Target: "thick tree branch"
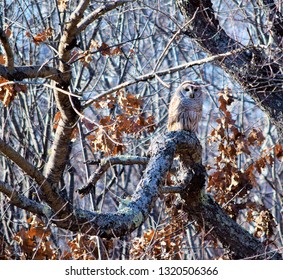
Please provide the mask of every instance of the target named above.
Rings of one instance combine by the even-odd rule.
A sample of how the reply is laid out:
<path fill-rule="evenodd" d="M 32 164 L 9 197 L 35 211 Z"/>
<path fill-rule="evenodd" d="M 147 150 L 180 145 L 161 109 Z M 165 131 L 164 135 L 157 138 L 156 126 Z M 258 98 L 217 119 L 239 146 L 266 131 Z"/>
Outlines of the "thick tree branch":
<path fill-rule="evenodd" d="M 226 247 L 230 250 L 232 258 L 237 259 L 249 258 L 260 259 L 282 259 L 281 255 L 275 251 L 269 251 L 269 249 L 257 239 L 239 225 L 225 213 L 222 209 L 209 195 L 205 193 L 206 173 L 204 166 L 201 163 L 201 155 L 196 148 L 196 150 L 189 149 L 186 146 L 186 141 L 190 138 L 194 138 L 183 132 L 179 132 L 176 134 L 177 142 L 176 154 L 179 158 L 181 167 L 179 179 L 181 179 L 181 186 L 187 187 L 180 193 L 184 203 L 183 208 L 191 219 L 196 221 L 206 232 L 209 232 L 213 235 Z M 188 174 L 192 174 L 192 176 L 188 176 Z"/>
<path fill-rule="evenodd" d="M 32 212 L 32 213 L 51 218 L 53 214 L 52 210 L 46 205 L 34 201 L 29 199 L 25 196 L 20 194 L 13 188 L 4 182 L 0 181 L 0 192 L 1 192 L 7 196 L 12 204 L 22 209 Z"/>
<path fill-rule="evenodd" d="M 227 215 L 223 211 L 219 205 L 208 195 L 204 191 L 206 179 L 206 173 L 204 168 L 201 163 L 202 148 L 199 142 L 195 135 L 185 131 L 169 132 L 165 137 L 159 137 L 152 145 L 152 155 L 131 201 L 122 204 L 118 211 L 114 213 L 102 213 L 92 212 L 80 209 L 75 209 L 69 212 L 69 216 L 65 213 L 64 219 L 52 218 L 51 221 L 63 228 L 108 238 L 113 237 L 122 236 L 130 233 L 142 224 L 148 216 L 157 198 L 162 191 L 166 176 L 166 174 L 170 169 L 174 157 L 178 155 L 181 167 L 179 179 L 181 179 L 181 183 L 178 188 L 184 202 L 184 208 L 188 213 L 189 217 L 193 219 L 206 231 L 208 231 L 221 241 L 227 248 L 231 250 L 234 258 L 280 259 L 283 257 L 276 252 L 272 252 L 259 241 L 246 231 Z M 11 197 L 11 190 L 2 184 L 2 191 Z M 14 151 L 8 151 L 5 155 L 13 158 Z M 16 195 L 16 199 L 11 203 L 17 203 L 21 207 Z M 1 141 L 0 149 L 6 148 Z M 24 159 L 17 160 L 13 159 L 19 162 Z"/>
<path fill-rule="evenodd" d="M 237 54 L 237 55 L 216 62 L 247 90 L 251 97 L 256 101 L 258 106 L 269 116 L 272 122 L 276 127 L 280 135 L 283 136 L 283 105 L 282 76 L 280 68 L 276 62 L 270 63 L 263 50 L 255 48 Z M 184 33 L 191 37 L 204 49 L 204 51 L 213 55 L 226 52 L 237 49 L 241 44 L 228 36 L 226 32 L 221 27 L 216 17 L 210 0 L 196 0 L 192 1 L 178 0 L 177 3 L 184 17 L 186 22 L 190 21 L 189 27 Z"/>
<path fill-rule="evenodd" d="M 80 111 L 80 103 L 78 98 L 62 94 L 61 94 L 59 90 L 55 90 L 55 98 L 57 107 L 61 113 L 50 155 L 44 169 L 44 173 L 48 181 L 53 185 L 59 182 L 66 165 L 71 148 L 71 135 L 78 119 L 76 111 Z M 58 52 L 60 60 L 59 65 L 59 70 L 63 73 L 65 73 L 64 80 L 56 85 L 58 88 L 67 91 L 71 81 L 71 66 L 67 63 L 70 59 L 70 52 L 72 48 L 72 42 L 76 40 L 77 25 L 83 16 L 84 12 L 88 6 L 90 1 L 88 0 L 81 0 L 77 7 L 71 15 L 69 20 L 64 28 L 63 34 L 59 42 Z"/>
<path fill-rule="evenodd" d="M 187 193 L 183 192 L 182 197 L 185 201 L 184 210 L 188 212 L 192 220 L 194 220 L 207 232 L 209 232 L 213 235 L 229 250 L 230 254 L 233 259 L 282 259 L 282 256 L 277 251 L 273 251 L 250 234 L 227 215 L 223 211 L 221 207 L 208 195 L 198 193 L 192 194 L 192 192 Z"/>
<path fill-rule="evenodd" d="M 122 236 L 131 232 L 143 223 L 148 216 L 158 196 L 162 191 L 166 175 L 171 166 L 173 160 L 177 145 L 181 147 L 186 147 L 186 151 L 191 151 L 189 158 L 193 161 L 199 161 L 201 157 L 201 147 L 199 142 L 195 136 L 184 132 L 171 132 L 163 139 L 162 137 L 157 139 L 152 145 L 152 155 L 146 168 L 143 177 L 139 183 L 137 188 L 132 197 L 132 200 L 115 213 L 103 214 L 93 213 L 85 211 L 79 210 L 76 211 L 78 224 L 83 224 L 80 228 L 80 230 L 92 234 L 98 234 L 104 237 Z"/>
<path fill-rule="evenodd" d="M 202 227 L 202 229 L 216 237 L 229 251 L 232 259 L 282 259 L 282 257 L 277 251 L 273 251 L 267 247 L 257 239 L 252 236 L 249 232 L 244 229 L 225 213 L 221 207 L 213 200 L 211 196 L 205 193 L 204 189 L 206 180 L 205 181 L 206 173 L 204 167 L 200 164 L 194 164 L 192 168 L 193 170 L 193 176 L 189 183 L 185 183 L 186 189 L 180 192 L 181 197 L 184 201 L 183 208 L 187 213 L 190 219 L 196 221 L 198 225 Z M 191 172 L 191 168 L 187 165 L 187 159 L 182 150 L 181 154 L 177 149 L 177 154 L 179 154 L 182 168 L 182 172 L 187 173 Z"/>
<path fill-rule="evenodd" d="M 39 65 L 33 66 L 23 66 L 15 67 L 11 70 L 10 71 L 8 67 L 1 65 L 0 66 L 0 76 L 4 77 L 6 79 L 11 81 L 15 80 L 17 81 L 21 81 L 25 79 L 44 78 L 48 79 L 53 80 L 59 83 L 63 82 L 65 80 L 64 76 L 66 76 L 61 72 L 55 68 L 43 65 L 43 66 Z"/>
<path fill-rule="evenodd" d="M 65 214 L 70 215 L 71 211 L 72 211 L 70 206 L 65 199 L 60 196 L 54 188 L 46 179 L 40 171 L 36 168 L 17 152 L 0 138 L 0 152 L 6 157 L 12 161 L 19 166 L 22 170 L 24 172 L 35 181 L 40 187 L 38 191 L 40 195 L 49 205 L 53 209 L 56 214 L 60 214 L 61 219 Z M 5 193 L 8 195 L 10 194 Z"/>
<path fill-rule="evenodd" d="M 13 70 L 14 64 L 14 56 L 13 51 L 10 45 L 9 40 L 5 32 L 0 28 L 0 40 L 3 46 L 6 56 L 5 55 L 6 61 L 5 66 L 7 66 L 7 67 L 10 71 Z"/>
<path fill-rule="evenodd" d="M 181 197 L 184 201 L 183 209 L 186 211 L 190 219 L 195 221 L 201 226 L 204 231 L 209 232 L 213 235 L 226 247 L 230 250 L 233 259 L 253 258 L 256 259 L 282 259 L 282 256 L 276 252 L 269 252 L 269 249 L 239 225 L 225 213 L 222 209 L 209 195 L 205 193 L 206 171 L 204 167 L 201 163 L 201 159 L 193 151 L 186 148 L 186 134 L 178 135 L 178 145 L 176 151 L 176 155 L 178 155 L 180 162 L 179 180 L 181 180 L 181 184 L 184 188 L 180 193 Z"/>
<path fill-rule="evenodd" d="M 50 156 L 45 167 L 45 174 L 48 181 L 54 184 L 59 182 L 63 172 L 70 152 L 71 146 L 70 142 L 73 129 L 78 119 L 77 111 L 79 112 L 81 106 L 79 100 L 75 97 L 63 95 L 58 91 L 55 91 L 55 96 L 56 104 L 61 114 L 61 118 L 59 122 Z M 67 63 L 70 59 L 70 52 L 72 48 L 72 43 L 76 40 L 76 36 L 89 24 L 100 17 L 107 12 L 122 4 L 126 3 L 128 1 L 116 1 L 112 4 L 102 5 L 101 8 L 97 8 L 101 11 L 94 16 L 93 12 L 91 17 L 86 17 L 87 21 L 83 20 L 83 24 L 78 30 L 78 24 L 82 19 L 85 11 L 89 4 L 89 0 L 82 0 L 71 15 L 69 20 L 66 24 L 64 31 L 59 43 L 58 52 L 60 60 L 59 69 L 61 72 L 66 74 L 64 77 L 64 81 L 57 84 L 57 87 L 66 91 L 70 85 L 71 77 L 71 66 Z"/>

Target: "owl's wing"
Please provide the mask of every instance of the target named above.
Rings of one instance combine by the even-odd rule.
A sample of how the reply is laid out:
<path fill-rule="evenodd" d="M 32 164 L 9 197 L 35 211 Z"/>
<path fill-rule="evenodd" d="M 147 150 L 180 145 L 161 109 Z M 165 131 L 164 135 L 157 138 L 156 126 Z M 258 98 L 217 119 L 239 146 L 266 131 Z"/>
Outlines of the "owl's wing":
<path fill-rule="evenodd" d="M 171 131 L 176 130 L 175 125 L 179 120 L 179 116 L 180 96 L 179 98 L 178 94 L 174 94 L 169 105 L 168 116 L 168 131 Z"/>

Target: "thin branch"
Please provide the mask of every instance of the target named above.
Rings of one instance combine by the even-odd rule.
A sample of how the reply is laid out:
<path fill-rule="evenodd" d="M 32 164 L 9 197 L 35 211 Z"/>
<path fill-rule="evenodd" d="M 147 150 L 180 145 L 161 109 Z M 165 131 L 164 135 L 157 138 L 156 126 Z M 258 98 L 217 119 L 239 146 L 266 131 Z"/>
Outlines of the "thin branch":
<path fill-rule="evenodd" d="M 269 18 L 270 23 L 271 21 L 272 23 L 271 30 L 276 34 L 272 34 L 273 36 L 276 35 L 277 38 L 273 38 L 273 39 L 277 39 L 282 45 L 283 31 L 283 16 L 279 9 L 273 0 L 258 0 L 259 8 L 264 10 L 267 9 L 266 15 L 267 14 Z"/>
<path fill-rule="evenodd" d="M 96 9 L 87 16 L 78 24 L 77 28 L 77 32 L 79 33 L 81 32 L 94 21 L 103 15 L 112 10 L 127 3 L 131 3 L 135 1 L 136 0 L 130 0 L 126 1 L 110 1 L 113 3 L 108 3 Z"/>
<path fill-rule="evenodd" d="M 119 164 L 122 165 L 131 165 L 138 164 L 145 165 L 147 164 L 149 160 L 147 157 L 131 156 L 117 156 L 115 157 L 110 157 L 104 158 L 98 161 L 96 161 L 86 162 L 89 164 L 100 164 L 100 165 L 96 171 L 90 177 L 85 185 L 81 188 L 77 190 L 78 192 L 81 196 L 82 197 L 86 195 L 90 192 L 93 187 L 94 189 L 97 182 L 101 177 L 111 166 Z"/>
<path fill-rule="evenodd" d="M 190 21 L 186 22 L 183 26 L 178 29 L 178 30 L 169 41 L 164 49 L 162 53 L 159 57 L 156 63 L 154 69 L 153 67 L 153 72 L 156 72 L 157 70 L 160 66 L 164 58 L 168 52 L 170 46 L 176 38 L 178 36 L 179 36 L 183 29 L 187 27 L 191 22 L 194 18 L 198 10 L 196 10 L 195 13 Z"/>
<path fill-rule="evenodd" d="M 76 94 L 72 93 L 69 91 L 64 90 L 53 85 L 48 84 L 44 83 L 29 82 L 17 81 L 8 81 L 6 82 L 0 83 L 0 87 L 4 86 L 5 85 L 12 84 L 16 84 L 20 83 L 21 84 L 38 85 L 46 87 L 60 92 L 69 96 L 71 96 L 75 97 L 79 99 L 83 98 L 82 97 Z M 78 115 L 79 115 L 83 118 L 84 116 L 78 112 L 77 111 Z"/>
<path fill-rule="evenodd" d="M 148 163 L 149 159 L 148 157 L 135 156 L 127 155 L 124 155 L 120 156 L 108 157 L 97 160 L 90 160 L 86 162 L 87 164 L 91 165 L 95 165 L 99 164 L 104 166 L 108 166 L 108 168 L 111 166 L 119 164 L 122 165 L 131 165 L 138 164 L 145 165 Z"/>
<path fill-rule="evenodd" d="M 176 72 L 198 65 L 200 65 L 218 60 L 223 60 L 228 57 L 244 51 L 245 49 L 246 48 L 241 48 L 239 49 L 238 49 L 221 54 L 215 55 L 198 60 L 186 63 L 170 68 L 167 69 L 149 73 L 144 75 L 142 75 L 133 80 L 122 83 L 119 85 L 103 93 L 99 94 L 95 97 L 94 98 L 87 101 L 85 103 L 83 107 L 84 109 L 88 107 L 93 103 L 102 97 L 106 95 L 110 94 L 128 86 L 138 83 L 142 81 L 147 81 L 155 78 L 158 76 L 162 76 Z"/>
<path fill-rule="evenodd" d="M 180 186 L 174 185 L 176 186 L 165 186 L 161 188 L 161 193 L 180 193 L 184 191 L 185 189 L 185 187 L 184 186 Z"/>

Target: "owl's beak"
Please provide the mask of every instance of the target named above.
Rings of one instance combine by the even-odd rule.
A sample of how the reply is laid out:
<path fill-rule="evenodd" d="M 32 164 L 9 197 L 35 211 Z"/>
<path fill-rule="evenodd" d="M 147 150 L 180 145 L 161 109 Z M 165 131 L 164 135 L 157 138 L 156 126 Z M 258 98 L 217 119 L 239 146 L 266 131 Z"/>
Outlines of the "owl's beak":
<path fill-rule="evenodd" d="M 190 95 L 190 98 L 194 98 L 195 97 L 194 93 L 190 93 L 189 97 Z"/>

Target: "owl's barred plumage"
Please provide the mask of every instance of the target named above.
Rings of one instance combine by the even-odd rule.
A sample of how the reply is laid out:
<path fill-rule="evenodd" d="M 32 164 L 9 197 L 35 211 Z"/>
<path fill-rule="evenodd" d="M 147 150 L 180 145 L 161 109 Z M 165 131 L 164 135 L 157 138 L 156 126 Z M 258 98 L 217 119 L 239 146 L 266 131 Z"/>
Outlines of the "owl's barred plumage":
<path fill-rule="evenodd" d="M 171 101 L 169 105 L 168 126 L 168 131 L 186 130 L 187 131 L 197 132 L 199 122 L 202 116 L 203 94 L 200 85 L 191 81 L 185 81 L 178 87 L 176 91 L 173 95 Z"/>

